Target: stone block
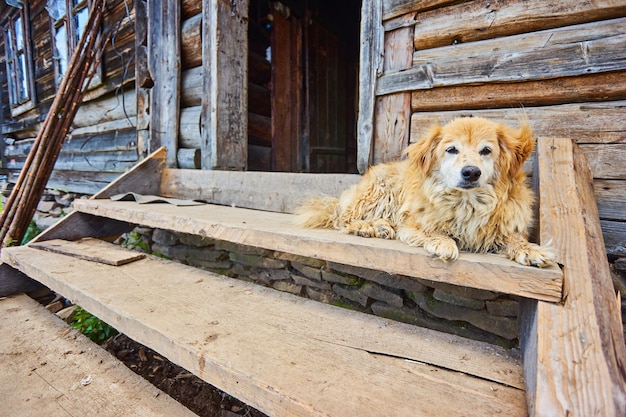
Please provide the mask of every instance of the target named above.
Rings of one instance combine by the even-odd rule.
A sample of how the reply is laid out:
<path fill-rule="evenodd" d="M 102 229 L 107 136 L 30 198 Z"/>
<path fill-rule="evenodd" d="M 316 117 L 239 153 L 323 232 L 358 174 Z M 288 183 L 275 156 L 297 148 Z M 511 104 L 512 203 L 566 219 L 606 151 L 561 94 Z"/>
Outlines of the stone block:
<path fill-rule="evenodd" d="M 297 262 L 292 261 L 291 266 L 303 276 L 312 280 L 321 281 L 322 277 L 320 268 L 311 267 Z"/>
<path fill-rule="evenodd" d="M 473 299 L 482 300 L 492 300 L 498 298 L 500 294 L 490 291 L 460 286 L 439 282 L 427 280 L 419 280 L 426 286 L 444 291 L 449 294 L 453 294 L 457 296 Z"/>
<path fill-rule="evenodd" d="M 294 282 L 299 285 L 316 288 L 323 290 L 331 290 L 331 285 L 327 282 L 320 281 L 311 279 L 295 274 L 291 274 L 291 277 Z"/>
<path fill-rule="evenodd" d="M 155 229 L 152 235 L 152 240 L 160 245 L 166 246 L 170 246 L 175 245 L 178 241 L 178 236 L 173 232 L 167 230 L 159 229 Z"/>
<path fill-rule="evenodd" d="M 54 209 L 57 205 L 56 201 L 53 199 L 54 200 L 46 201 L 40 201 L 37 206 L 37 211 L 45 213 L 47 213 Z"/>
<path fill-rule="evenodd" d="M 513 317 L 517 317 L 519 313 L 519 302 L 515 300 L 509 299 L 498 299 L 496 300 L 491 300 L 486 302 L 486 307 L 488 312 L 492 315 L 496 316 Z"/>
<path fill-rule="evenodd" d="M 346 274 L 346 275 L 329 271 L 325 269 L 321 269 L 322 279 L 328 282 L 341 284 L 343 285 L 356 286 L 360 285 L 362 280 L 358 277 L 351 275 Z"/>
<path fill-rule="evenodd" d="M 401 307 L 404 305 L 404 301 L 403 297 L 397 294 L 385 289 L 378 285 L 370 282 L 365 282 L 361 288 L 362 292 L 369 297 L 379 301 L 382 301 L 392 306 L 397 307 Z"/>
<path fill-rule="evenodd" d="M 464 321 L 478 328 L 509 340 L 516 339 L 518 336 L 516 320 L 506 317 L 491 316 L 485 311 L 478 311 L 441 302 L 423 293 L 414 293 L 413 298 L 416 304 L 424 311 L 436 317 L 452 321 Z"/>
<path fill-rule="evenodd" d="M 287 292 L 292 294 L 299 295 L 301 294 L 302 290 L 302 286 L 293 283 L 288 281 L 274 281 L 271 285 L 271 287 L 279 291 Z"/>
<path fill-rule="evenodd" d="M 318 289 L 311 287 L 306 287 L 305 291 L 307 296 L 311 299 L 316 301 L 321 302 L 328 304 L 334 304 L 337 298 L 335 294 L 331 291 L 327 291 Z"/>
<path fill-rule="evenodd" d="M 273 251 L 262 248 L 252 246 L 242 245 L 231 242 L 220 240 L 215 240 L 215 248 L 229 252 L 232 252 L 244 255 L 255 255 L 267 257 L 272 255 Z"/>
<path fill-rule="evenodd" d="M 437 300 L 447 303 L 459 306 L 468 308 L 474 310 L 482 310 L 485 306 L 485 301 L 469 298 L 454 294 L 448 293 L 444 291 L 436 288 L 433 292 L 433 297 Z"/>
<path fill-rule="evenodd" d="M 355 302 L 365 307 L 367 307 L 370 302 L 370 298 L 366 295 L 359 289 L 352 287 L 347 287 L 340 284 L 336 284 L 332 286 L 333 292 L 339 296 L 351 301 Z"/>
<path fill-rule="evenodd" d="M 287 267 L 287 262 L 285 261 L 252 254 L 246 254 L 231 252 L 229 255 L 230 260 L 237 263 L 255 268 L 280 269 Z"/>

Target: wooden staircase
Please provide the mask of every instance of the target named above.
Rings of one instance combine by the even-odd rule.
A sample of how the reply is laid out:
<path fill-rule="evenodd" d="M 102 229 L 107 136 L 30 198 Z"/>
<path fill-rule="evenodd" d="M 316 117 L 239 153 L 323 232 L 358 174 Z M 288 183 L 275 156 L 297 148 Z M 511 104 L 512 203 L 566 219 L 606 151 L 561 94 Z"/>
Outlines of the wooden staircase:
<path fill-rule="evenodd" d="M 552 239 L 563 267 L 541 269 L 522 266 L 496 255 L 462 254 L 458 261 L 448 263 L 428 257 L 423 251 L 392 241 L 354 237 L 327 230 L 303 230 L 292 225 L 290 213 L 301 197 L 319 193 L 336 194 L 357 179 L 351 176 L 171 170 L 164 168 L 164 150 L 157 152 L 90 200 L 76 200 L 74 212 L 27 246 L 2 249 L 3 276 L 18 271 L 60 293 L 128 335 L 215 386 L 272 416 L 427 416 L 623 415 L 626 402 L 625 355 L 618 305 L 612 287 L 585 160 L 570 140 L 541 140 L 539 144 L 534 176 L 540 196 L 540 239 Z M 525 300 L 520 322 L 522 358 L 496 346 L 338 308 L 150 256 L 142 257 L 107 242 L 138 225 L 161 228 L 383 271 L 520 296 Z M 130 192 L 182 199 L 201 199 L 211 204 L 183 206 L 110 200 L 113 195 Z"/>

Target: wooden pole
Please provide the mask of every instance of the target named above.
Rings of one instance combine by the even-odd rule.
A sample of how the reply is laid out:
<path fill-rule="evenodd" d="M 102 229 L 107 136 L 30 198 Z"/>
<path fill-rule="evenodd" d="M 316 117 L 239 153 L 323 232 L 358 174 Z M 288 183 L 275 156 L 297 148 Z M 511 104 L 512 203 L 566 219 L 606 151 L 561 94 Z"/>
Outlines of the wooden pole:
<path fill-rule="evenodd" d="M 20 244 L 52 172 L 66 135 L 69 130 L 82 99 L 86 87 L 96 71 L 89 68 L 95 68 L 109 39 L 103 41 L 100 32 L 106 0 L 95 0 L 83 34 L 71 58 L 68 69 L 63 78 L 57 94 L 39 132 L 14 188 L 6 203 L 0 218 L 0 239 L 2 247 Z"/>

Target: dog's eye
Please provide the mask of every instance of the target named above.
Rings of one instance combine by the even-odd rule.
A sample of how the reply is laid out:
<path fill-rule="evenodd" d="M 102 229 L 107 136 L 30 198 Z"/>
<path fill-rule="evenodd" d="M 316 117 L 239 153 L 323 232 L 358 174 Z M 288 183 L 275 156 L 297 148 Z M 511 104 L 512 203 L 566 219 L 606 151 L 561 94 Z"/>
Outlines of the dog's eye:
<path fill-rule="evenodd" d="M 459 152 L 455 146 L 451 146 L 446 149 L 446 151 L 447 153 L 452 154 L 458 154 Z"/>
<path fill-rule="evenodd" d="M 480 155 L 485 156 L 491 154 L 492 152 L 491 148 L 487 147 L 484 148 L 479 151 L 479 153 Z"/>

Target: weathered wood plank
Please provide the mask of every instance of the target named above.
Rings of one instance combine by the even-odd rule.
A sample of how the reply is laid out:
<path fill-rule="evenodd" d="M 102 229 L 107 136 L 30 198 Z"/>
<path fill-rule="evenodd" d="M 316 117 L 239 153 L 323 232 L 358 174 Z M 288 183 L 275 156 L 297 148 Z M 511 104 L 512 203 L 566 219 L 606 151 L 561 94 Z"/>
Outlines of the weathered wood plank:
<path fill-rule="evenodd" d="M 148 43 L 149 53 L 150 72 L 154 81 L 154 85 L 150 90 L 150 151 L 154 151 L 164 145 L 167 149 L 166 165 L 175 168 L 178 142 L 180 106 L 181 66 L 181 23 L 180 0 L 169 0 L 164 2 L 148 2 L 148 13 L 149 35 Z"/>
<path fill-rule="evenodd" d="M 445 6 L 454 2 L 457 0 L 383 0 L 383 19 L 386 20 L 408 13 L 415 13 L 433 8 Z"/>
<path fill-rule="evenodd" d="M 428 256 L 423 249 L 411 247 L 395 240 L 370 239 L 344 234 L 334 230 L 308 230 L 293 226 L 293 215 L 213 205 L 206 205 L 181 208 L 165 204 L 140 205 L 134 202 L 120 202 L 105 200 L 75 200 L 74 205 L 79 212 L 160 228 L 195 234 L 245 245 L 259 247 L 392 273 L 410 276 L 427 277 L 431 280 L 551 301 L 559 301 L 561 296 L 562 274 L 557 266 L 542 269 L 522 266 L 501 256 L 463 253 L 456 262 L 447 262 Z"/>
<path fill-rule="evenodd" d="M 152 193 L 168 197 L 188 199 L 198 199 L 217 204 L 271 211 L 292 213 L 299 205 L 303 199 L 318 195 L 333 196 L 338 197 L 342 191 L 354 184 L 360 179 L 360 175 L 344 174 L 307 174 L 264 172 L 211 171 L 179 170 L 165 169 L 162 174 L 160 191 Z"/>
<path fill-rule="evenodd" d="M 26 271 L 140 342 L 147 345 L 207 381 L 270 415 L 317 416 L 391 415 L 395 416 L 438 415 L 461 416 L 471 409 L 473 415 L 492 416 L 499 412 L 508 416 L 525 416 L 524 392 L 495 382 L 506 378 L 516 385 L 520 376 L 515 359 L 493 346 L 323 304 L 164 260 L 149 258 L 119 267 L 115 267 L 78 260 L 68 263 L 55 254 L 45 253 L 33 257 L 32 248 L 18 247 L 2 253 L 2 257 Z M 172 302 L 178 306 L 175 312 L 168 307 Z"/>
<path fill-rule="evenodd" d="M 134 89 L 129 89 L 119 93 L 112 94 L 101 98 L 81 104 L 73 121 L 72 128 L 77 128 L 89 126 L 94 126 L 102 123 L 129 118 L 132 118 L 137 115 L 136 104 L 136 98 Z"/>
<path fill-rule="evenodd" d="M 626 181 L 620 180 L 603 180 L 594 180 L 594 191 L 600 218 L 605 219 L 626 221 Z M 626 233 L 624 235 L 626 239 Z"/>
<path fill-rule="evenodd" d="M 527 115 L 535 135 L 539 137 L 571 137 L 576 143 L 595 144 L 626 144 L 626 101 L 617 101 L 598 103 L 579 103 L 542 107 L 507 108 L 497 109 L 448 111 L 430 112 L 414 112 L 411 117 L 411 143 L 423 136 L 432 123 L 445 123 L 458 117 L 483 117 L 496 121 L 515 125 L 520 116 Z"/>
<path fill-rule="evenodd" d="M 420 13 L 415 17 L 420 23 L 416 26 L 415 41 L 415 48 L 419 50 L 448 45 L 458 42 L 464 43 L 563 26 L 568 26 L 593 21 L 603 20 L 624 16 L 626 12 L 623 2 L 619 0 L 597 0 L 582 2 L 568 2 L 557 8 L 551 3 L 540 0 L 516 1 L 495 0 L 490 2 L 465 2 Z"/>
<path fill-rule="evenodd" d="M 116 417 L 122 415 L 132 415 L 148 417 L 165 416 L 194 417 L 193 413 L 126 367 L 110 354 L 70 327 L 26 295 L 0 299 L 0 332 L 3 336 L 0 340 L 0 369 L 0 392 L 3 414 L 17 417 L 65 415 L 96 415 L 106 417 Z"/>
<path fill-rule="evenodd" d="M 594 178 L 609 179 L 626 179 L 626 165 L 624 162 L 626 154 L 626 144 L 603 144 L 599 145 L 591 144 L 581 144 L 580 146 L 589 161 Z"/>
<path fill-rule="evenodd" d="M 74 258 L 116 266 L 124 265 L 144 258 L 146 254 L 121 251 L 117 247 L 113 247 L 105 241 L 90 237 L 86 237 L 76 241 L 72 241 L 57 239 L 31 243 L 30 246 L 34 248 L 60 254 L 66 255 Z"/>
<path fill-rule="evenodd" d="M 608 254 L 622 257 L 626 256 L 626 222 L 621 221 L 601 220 L 601 225 L 605 242 L 605 246 Z"/>
<path fill-rule="evenodd" d="M 611 416 L 622 416 L 626 407 L 626 347 L 624 343 L 619 306 L 612 284 L 591 184 L 591 174 L 582 152 L 570 139 L 545 139 L 539 141 L 535 177 L 539 179 L 540 241 L 551 241 L 557 252 L 558 262 L 564 265 L 565 282 L 563 305 L 528 301 L 521 318 L 521 344 L 524 356 L 525 375 L 530 415 Z M 570 184 L 570 186 L 554 186 L 554 184 Z"/>
<path fill-rule="evenodd" d="M 364 3 L 362 7 L 360 37 L 361 41 L 358 92 L 359 90 L 357 125 L 357 169 L 362 174 L 366 171 L 373 159 L 372 151 L 374 130 L 374 119 L 377 78 L 382 71 L 384 50 L 384 30 L 382 26 L 382 0 L 373 0 Z"/>
<path fill-rule="evenodd" d="M 97 219 L 92 216 L 74 211 L 38 235 L 32 242 L 56 239 L 75 240 L 87 236 L 96 237 L 116 236 L 129 231 L 135 226 L 125 221 Z M 114 195 L 127 192 L 135 192 L 141 194 L 158 194 L 161 183 L 161 175 L 166 163 L 166 148 L 160 148 L 132 168 L 126 173 L 112 182 L 97 193 L 91 198 L 108 198 Z"/>
<path fill-rule="evenodd" d="M 374 129 L 373 164 L 398 160 L 402 152 L 408 144 L 410 131 L 409 124 L 411 113 L 410 107 L 411 93 L 404 92 L 376 98 L 376 102 L 374 115 L 375 125 Z M 383 71 L 401 70 L 411 67 L 413 51 L 412 40 L 412 28 L 403 28 L 394 31 L 385 33 L 384 54 Z"/>
<path fill-rule="evenodd" d="M 425 61 L 419 58 L 420 53 L 416 51 L 412 69 L 385 74 L 378 81 L 375 94 L 383 95 L 402 91 L 428 89 L 462 84 L 518 82 L 583 75 L 594 73 L 622 70 L 626 67 L 626 35 L 620 34 L 582 42 L 576 41 L 533 47 L 524 47 L 525 35 L 518 35 L 507 38 L 484 41 L 493 48 L 474 54 L 466 55 L 462 60 L 454 53 L 450 59 L 445 52 L 463 49 L 469 54 L 472 50 L 472 45 L 451 46 L 437 50 L 440 59 L 432 61 Z M 561 29 L 541 32 L 534 36 L 559 33 Z M 497 45 L 508 44 L 504 52 L 499 51 Z M 584 30 L 585 25 L 581 25 L 579 29 Z M 510 49 L 516 52 L 506 52 Z"/>
<path fill-rule="evenodd" d="M 203 93 L 201 125 L 202 137 L 201 149 L 203 169 L 219 169 L 240 170 L 245 169 L 247 161 L 247 59 L 248 47 L 247 26 L 248 0 L 233 2 L 222 0 L 208 0 L 203 3 L 202 26 L 203 41 L 202 45 L 203 67 Z M 219 68 L 228 68 L 228 71 L 220 71 Z"/>
<path fill-rule="evenodd" d="M 622 71 L 543 80 L 534 80 L 516 83 L 501 84 L 495 83 L 487 83 L 479 85 L 462 85 L 422 90 L 417 90 L 412 93 L 412 110 L 417 111 L 443 111 L 487 108 L 543 106 L 577 102 L 621 100 L 626 99 L 626 72 Z"/>

